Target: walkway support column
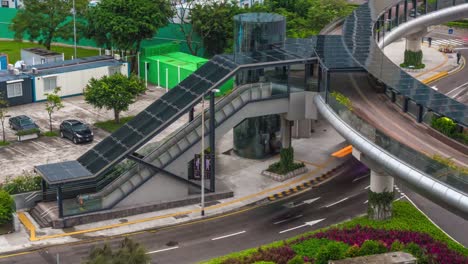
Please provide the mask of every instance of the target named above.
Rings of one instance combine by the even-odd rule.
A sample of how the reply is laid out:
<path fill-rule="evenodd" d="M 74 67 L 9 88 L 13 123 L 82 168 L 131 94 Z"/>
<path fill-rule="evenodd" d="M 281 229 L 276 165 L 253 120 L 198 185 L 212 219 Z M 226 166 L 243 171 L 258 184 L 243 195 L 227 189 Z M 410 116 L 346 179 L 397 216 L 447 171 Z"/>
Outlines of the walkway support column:
<path fill-rule="evenodd" d="M 414 68 L 418 69 L 419 68 L 423 68 L 422 62 L 423 58 L 423 54 L 421 48 L 422 39 L 427 33 L 427 29 L 425 29 L 421 31 L 407 36 L 406 39 L 406 47 L 404 57 L 404 61 L 405 67 L 414 66 Z"/>
<path fill-rule="evenodd" d="M 353 150 L 352 155 L 366 165 L 371 171 L 370 180 L 370 185 L 368 201 L 368 215 L 369 219 L 376 220 L 389 220 L 392 216 L 392 204 L 394 197 L 394 192 L 393 188 L 394 184 L 394 178 L 386 173 L 388 172 L 383 170 L 382 166 L 366 155 L 353 146 Z"/>
<path fill-rule="evenodd" d="M 58 185 L 60 186 L 57 186 L 57 200 L 58 208 L 59 218 L 63 218 L 63 199 L 62 190 L 62 186 Z"/>
<path fill-rule="evenodd" d="M 389 220 L 392 216 L 392 204 L 394 197 L 393 187 L 394 185 L 394 178 L 382 170 L 371 170 L 370 185 L 369 197 L 368 208 L 368 214 L 370 219 L 377 220 Z"/>
<path fill-rule="evenodd" d="M 210 190 L 211 192 L 215 192 L 215 166 L 216 162 L 215 157 L 216 157 L 215 134 L 215 92 L 211 91 L 210 94 L 209 118 L 209 132 L 210 130 L 209 139 L 209 144 L 211 152 L 210 153 L 211 157 L 210 168 Z"/>
<path fill-rule="evenodd" d="M 281 138 L 282 148 L 290 148 L 291 146 L 291 126 L 290 121 L 285 118 L 285 116 L 281 116 Z"/>

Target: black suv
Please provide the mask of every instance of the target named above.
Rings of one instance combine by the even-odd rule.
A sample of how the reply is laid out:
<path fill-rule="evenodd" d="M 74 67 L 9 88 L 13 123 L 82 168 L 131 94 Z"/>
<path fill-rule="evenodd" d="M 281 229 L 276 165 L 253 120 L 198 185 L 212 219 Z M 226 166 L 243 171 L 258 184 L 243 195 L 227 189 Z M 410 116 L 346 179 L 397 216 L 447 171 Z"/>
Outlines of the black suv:
<path fill-rule="evenodd" d="M 25 131 L 39 128 L 31 118 L 25 115 L 19 115 L 21 116 L 17 116 L 9 118 L 9 125 L 13 130 L 20 131 Z"/>
<path fill-rule="evenodd" d="M 73 143 L 77 144 L 83 142 L 88 142 L 93 141 L 93 133 L 89 127 L 85 124 L 77 120 L 66 120 L 61 123 L 60 128 L 60 134 L 62 138 L 67 138 L 73 141 Z"/>

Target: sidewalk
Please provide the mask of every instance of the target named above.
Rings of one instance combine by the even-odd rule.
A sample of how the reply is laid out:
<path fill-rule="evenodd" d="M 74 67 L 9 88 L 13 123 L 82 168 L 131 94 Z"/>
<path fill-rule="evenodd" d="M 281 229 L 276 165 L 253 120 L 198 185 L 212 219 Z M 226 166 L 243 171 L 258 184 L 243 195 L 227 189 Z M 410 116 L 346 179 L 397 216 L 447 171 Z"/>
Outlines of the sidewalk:
<path fill-rule="evenodd" d="M 330 154 L 342 148 L 344 140 L 326 121 L 321 121 L 314 127 L 315 131 L 312 138 L 292 140 L 295 151 L 295 159 L 306 163 L 309 172 L 283 182 L 276 182 L 260 174 L 262 170 L 266 169 L 270 164 L 278 160 L 279 156 L 274 157 L 263 160 L 252 160 L 244 159 L 234 155 L 218 154 L 219 165 L 217 180 L 222 182 L 234 192 L 234 197 L 207 204 L 205 217 L 210 217 L 233 211 L 229 214 L 234 214 L 239 210 L 250 210 L 244 207 L 249 204 L 253 206 L 267 202 L 269 196 L 292 189 L 305 182 L 314 179 L 320 184 L 326 179 L 322 175 L 343 163 L 345 159 L 332 158 Z M 0 253 L 16 251 L 57 244 L 61 244 L 80 241 L 84 239 L 105 237 L 138 232 L 148 229 L 153 229 L 182 223 L 203 218 L 199 215 L 201 210 L 200 205 L 192 205 L 183 207 L 159 211 L 117 219 L 82 225 L 67 229 L 40 228 L 34 223 L 36 231 L 36 241 L 30 241 L 29 231 L 22 225 L 19 232 L 0 236 Z M 223 153 L 232 147 L 232 133 L 228 133 L 220 141 L 218 153 Z"/>
<path fill-rule="evenodd" d="M 433 46 L 430 49 L 426 41 L 422 46 L 423 56 L 423 63 L 427 66 L 423 69 L 419 70 L 412 70 L 406 69 L 407 73 L 417 79 L 421 81 L 426 80 L 434 76 L 439 75 L 444 75 L 445 72 L 449 74 L 456 71 L 463 66 L 462 63 L 459 65 L 457 65 L 457 59 L 455 53 L 450 54 L 446 54 L 438 51 L 437 47 Z M 385 47 L 384 51 L 386 55 L 390 60 L 397 65 L 400 65 L 404 60 L 404 52 L 406 43 L 404 38 L 396 41 Z"/>

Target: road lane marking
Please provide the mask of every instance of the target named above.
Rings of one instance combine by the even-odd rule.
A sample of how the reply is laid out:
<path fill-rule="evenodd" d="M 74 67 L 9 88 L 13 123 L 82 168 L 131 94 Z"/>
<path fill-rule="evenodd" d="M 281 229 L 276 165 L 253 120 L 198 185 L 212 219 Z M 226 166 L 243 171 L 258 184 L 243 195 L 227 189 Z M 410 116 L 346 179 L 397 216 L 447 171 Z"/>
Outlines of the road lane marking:
<path fill-rule="evenodd" d="M 284 222 L 290 221 L 296 219 L 297 219 L 303 216 L 304 215 L 299 215 L 289 218 L 279 221 L 272 223 L 276 225 Z"/>
<path fill-rule="evenodd" d="M 305 224 L 298 226 L 288 229 L 281 231 L 278 233 L 280 234 L 291 231 L 297 229 L 308 226 L 312 226 L 326 219 L 324 218 L 325 219 L 321 219 L 308 222 L 305 222 Z"/>
<path fill-rule="evenodd" d="M 353 182 L 355 182 L 365 178 L 369 176 L 370 175 L 364 175 L 366 176 L 363 176 L 353 179 L 352 183 Z"/>
<path fill-rule="evenodd" d="M 368 202 L 368 200 L 367 200 L 362 204 L 367 204 Z"/>
<path fill-rule="evenodd" d="M 145 253 L 147 254 L 151 254 L 167 251 L 177 249 L 179 248 L 179 246 L 175 246 L 173 247 L 167 248 L 153 251 Z"/>
<path fill-rule="evenodd" d="M 349 199 L 349 197 L 345 197 L 347 198 L 344 198 L 334 203 L 324 206 L 324 207 L 328 208 L 344 201 L 348 199 Z"/>
<path fill-rule="evenodd" d="M 22 155 L 27 156 L 27 154 L 21 151 L 16 148 L 12 147 L 10 147 L 10 149 L 19 153 Z"/>
<path fill-rule="evenodd" d="M 370 187 L 370 185 L 364 188 L 365 189 L 369 189 Z"/>
<path fill-rule="evenodd" d="M 468 83 L 468 82 L 466 83 L 465 83 L 459 86 L 454 88 L 445 94 L 448 96 L 451 96 L 451 93 L 455 92 L 459 89 L 462 88 L 466 88 L 465 87 Z M 462 89 L 461 92 L 456 93 L 453 97 L 457 96 L 459 94 L 465 90 Z"/>
<path fill-rule="evenodd" d="M 247 231 L 241 231 L 236 233 L 235 233 L 219 237 L 214 238 L 210 239 L 213 241 L 221 239 L 230 237 L 242 234 L 246 232 Z"/>

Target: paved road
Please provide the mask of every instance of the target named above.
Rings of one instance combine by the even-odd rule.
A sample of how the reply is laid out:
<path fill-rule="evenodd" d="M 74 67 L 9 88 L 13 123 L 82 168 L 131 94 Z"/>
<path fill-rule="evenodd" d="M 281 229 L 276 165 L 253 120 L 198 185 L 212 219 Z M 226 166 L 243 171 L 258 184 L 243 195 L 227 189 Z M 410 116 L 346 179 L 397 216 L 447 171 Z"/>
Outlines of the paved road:
<path fill-rule="evenodd" d="M 401 181 L 396 180 L 395 182 L 403 194 L 404 194 L 413 202 L 433 221 L 441 228 L 452 237 L 463 245 L 463 246 L 468 247 L 468 221 L 446 210 L 442 207 L 432 202 L 426 198 L 413 191 L 408 187 L 404 185 Z"/>
<path fill-rule="evenodd" d="M 366 212 L 367 189 L 369 178 L 367 172 L 358 165 L 350 165 L 336 177 L 319 187 L 293 197 L 253 208 L 253 209 L 223 217 L 205 221 L 201 221 L 166 229 L 148 231 L 130 236 L 135 240 L 145 245 L 152 258 L 154 263 L 193 263 L 210 258 L 280 240 L 346 220 Z M 97 244 L 102 245 L 103 241 L 87 243 L 55 246 L 30 253 L 4 259 L 0 259 L 0 263 L 55 263 L 57 253 L 63 261 L 60 263 L 79 263 L 88 255 L 91 248 Z M 121 238 L 116 238 L 106 240 L 111 246 L 117 246 Z M 311 226 L 304 224 L 308 222 L 322 220 Z"/>
<path fill-rule="evenodd" d="M 468 104 L 468 67 L 464 67 L 462 70 L 448 77 L 442 79 L 438 81 L 431 83 L 430 86 L 436 87 L 438 91 L 458 101 L 463 103 Z M 466 33 L 455 30 L 456 35 L 455 36 L 447 34 L 446 31 L 439 30 L 435 30 L 428 35 L 434 39 L 433 43 L 437 44 L 437 42 L 444 42 L 449 43 L 455 46 L 456 50 L 460 51 L 463 57 L 468 61 L 468 36 L 463 35 Z"/>
<path fill-rule="evenodd" d="M 383 94 L 378 94 L 371 86 L 368 81 L 366 74 L 358 73 L 353 74 L 343 73 L 337 73 L 332 76 L 331 87 L 337 87 L 337 90 L 350 98 L 353 104 L 354 112 L 374 127 L 378 129 L 394 139 L 416 150 L 429 156 L 436 154 L 446 157 L 450 157 L 455 162 L 463 166 L 468 166 L 468 157 L 467 153 L 462 153 L 426 133 L 426 128 L 416 122 L 414 118 L 410 117 L 398 110 L 395 104 L 391 103 L 389 99 Z"/>

